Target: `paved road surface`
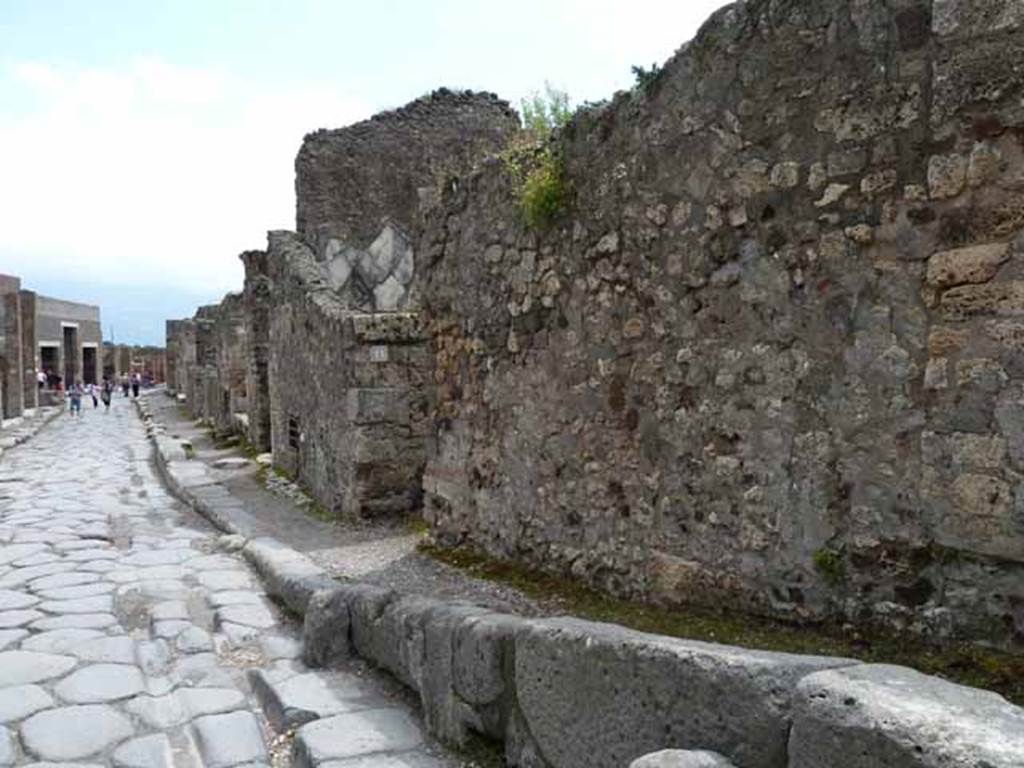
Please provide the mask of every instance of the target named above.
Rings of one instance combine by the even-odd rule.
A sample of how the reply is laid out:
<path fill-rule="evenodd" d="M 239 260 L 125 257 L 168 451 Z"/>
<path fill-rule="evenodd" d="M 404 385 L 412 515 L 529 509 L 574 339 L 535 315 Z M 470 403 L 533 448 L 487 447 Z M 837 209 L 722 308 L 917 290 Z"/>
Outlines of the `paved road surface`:
<path fill-rule="evenodd" d="M 444 766 L 450 763 L 425 755 L 416 718 L 369 680 L 345 673 L 312 673 L 295 660 L 299 650 L 296 631 L 263 595 L 256 578 L 239 555 L 218 549 L 219 535 L 167 494 L 150 465 L 150 449 L 133 406 L 118 397 L 110 413 L 88 408 L 80 420 L 64 415 L 26 444 L 4 452 L 0 467 L 0 766 L 45 763 L 188 768 L 292 764 L 289 738 L 276 736 L 317 717 L 300 732 L 297 765 L 378 766 Z"/>

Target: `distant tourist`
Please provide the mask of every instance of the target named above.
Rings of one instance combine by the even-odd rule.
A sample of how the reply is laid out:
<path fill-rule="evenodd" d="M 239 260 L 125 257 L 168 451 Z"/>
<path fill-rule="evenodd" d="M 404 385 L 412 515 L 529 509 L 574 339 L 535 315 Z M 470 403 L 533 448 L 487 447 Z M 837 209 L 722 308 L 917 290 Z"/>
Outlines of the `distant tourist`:
<path fill-rule="evenodd" d="M 83 396 L 82 388 L 76 383 L 72 382 L 68 390 L 70 401 L 70 415 L 82 417 L 81 416 L 82 394 Z"/>
<path fill-rule="evenodd" d="M 41 392 L 45 388 L 48 382 L 48 372 L 41 370 L 37 374 L 37 378 L 38 388 Z"/>
<path fill-rule="evenodd" d="M 130 382 L 129 378 L 127 374 L 122 374 L 121 379 L 121 385 L 123 396 L 127 398 L 129 395 L 130 386 Z"/>
<path fill-rule="evenodd" d="M 105 407 L 105 411 L 109 411 L 111 404 L 113 389 L 113 384 L 109 379 L 105 379 L 102 387 L 101 398 Z"/>
<path fill-rule="evenodd" d="M 131 388 L 133 397 L 136 398 L 139 396 L 139 392 L 141 383 L 141 375 L 137 372 L 132 376 L 131 383 Z"/>
<path fill-rule="evenodd" d="M 92 400 L 94 408 L 98 408 L 98 394 L 96 385 L 93 383 L 87 384 L 87 391 Z"/>

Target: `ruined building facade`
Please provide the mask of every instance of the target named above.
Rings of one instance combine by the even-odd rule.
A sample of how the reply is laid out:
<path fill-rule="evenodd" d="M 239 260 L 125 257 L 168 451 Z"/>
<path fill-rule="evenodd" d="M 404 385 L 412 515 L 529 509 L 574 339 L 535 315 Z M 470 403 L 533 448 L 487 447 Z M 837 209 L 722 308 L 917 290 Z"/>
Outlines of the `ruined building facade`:
<path fill-rule="evenodd" d="M 578 578 L 612 593 L 664 603 L 730 603 L 769 615 L 871 622 L 1020 649 L 1024 642 L 1024 120 L 1023 10 L 1014 0 L 749 0 L 722 9 L 657 73 L 608 104 L 582 109 L 553 142 L 572 201 L 551 225 L 527 228 L 507 163 L 492 154 L 511 133 L 512 119 L 496 101 L 470 121 L 480 141 L 447 142 L 444 130 L 393 144 L 396 112 L 348 129 L 308 136 L 297 161 L 298 233 L 272 233 L 264 255 L 246 257 L 245 318 L 264 310 L 259 338 L 247 338 L 248 407 L 263 409 L 275 458 L 338 514 L 379 514 L 418 505 L 441 540 Z M 378 145 L 404 171 L 375 174 Z M 400 119 L 435 121 L 417 102 Z"/>
<path fill-rule="evenodd" d="M 49 402 L 49 389 L 40 391 L 36 377 L 40 371 L 60 377 L 63 388 L 74 382 L 81 384 L 97 384 L 102 381 L 103 369 L 102 336 L 99 307 L 44 296 L 22 288 L 20 278 L 0 274 L 0 416 L 5 419 L 20 417 L 25 411 Z"/>

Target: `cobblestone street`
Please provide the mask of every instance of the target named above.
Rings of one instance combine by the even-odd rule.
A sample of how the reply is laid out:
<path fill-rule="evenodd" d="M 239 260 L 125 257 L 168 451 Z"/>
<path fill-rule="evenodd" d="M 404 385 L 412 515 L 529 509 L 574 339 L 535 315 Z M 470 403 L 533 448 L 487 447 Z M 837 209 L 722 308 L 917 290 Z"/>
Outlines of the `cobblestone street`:
<path fill-rule="evenodd" d="M 218 546 L 220 535 L 166 492 L 150 463 L 150 448 L 133 406 L 119 397 L 109 413 L 87 407 L 81 419 L 63 415 L 23 446 L 7 451 L 0 460 L 0 736 L 0 766 L 66 762 L 127 767 L 293 765 L 289 732 L 311 719 L 328 718 L 311 724 L 294 764 L 313 765 L 340 759 L 337 765 L 439 766 L 448 764 L 422 753 L 421 729 L 407 709 L 387 700 L 369 679 L 345 673 L 310 672 L 300 664 L 298 631 L 266 598 L 243 558 Z M 357 756 L 380 755 L 368 762 Z"/>

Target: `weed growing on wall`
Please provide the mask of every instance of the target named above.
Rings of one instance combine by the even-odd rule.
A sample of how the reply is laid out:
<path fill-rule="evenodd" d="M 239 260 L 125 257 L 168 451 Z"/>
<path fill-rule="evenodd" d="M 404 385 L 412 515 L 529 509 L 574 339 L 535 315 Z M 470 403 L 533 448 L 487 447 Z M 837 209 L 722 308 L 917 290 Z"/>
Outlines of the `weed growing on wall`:
<path fill-rule="evenodd" d="M 524 132 L 535 141 L 546 141 L 554 130 L 564 127 L 572 117 L 568 93 L 554 88 L 546 81 L 544 93 L 534 92 L 531 97 L 521 100 L 521 115 Z"/>
<path fill-rule="evenodd" d="M 567 93 L 553 88 L 546 82 L 544 94 L 536 93 L 521 102 L 523 127 L 522 133 L 503 154 L 503 160 L 517 196 L 524 225 L 531 229 L 540 229 L 549 225 L 569 207 L 571 190 L 566 178 L 563 158 L 553 142 L 552 135 L 556 130 L 565 126 L 572 117 Z"/>
<path fill-rule="evenodd" d="M 813 554 L 813 560 L 815 567 L 829 585 L 833 587 L 840 587 L 845 580 L 846 576 L 845 562 L 840 552 L 832 549 L 820 549 Z"/>

